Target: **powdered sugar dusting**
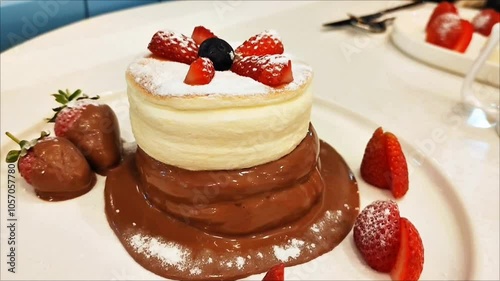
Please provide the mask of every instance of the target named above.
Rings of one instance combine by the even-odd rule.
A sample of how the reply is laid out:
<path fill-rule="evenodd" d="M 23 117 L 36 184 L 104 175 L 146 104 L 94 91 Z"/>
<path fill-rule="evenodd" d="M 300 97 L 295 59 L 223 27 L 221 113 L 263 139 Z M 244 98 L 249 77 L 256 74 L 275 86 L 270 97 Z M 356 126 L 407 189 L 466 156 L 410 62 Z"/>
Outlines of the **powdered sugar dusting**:
<path fill-rule="evenodd" d="M 251 44 L 255 44 L 260 41 L 261 43 L 263 38 L 269 38 L 273 40 L 276 44 L 280 42 L 281 40 L 281 38 L 276 30 L 271 29 L 260 33 L 253 37 L 248 40 Z M 257 47 L 259 46 L 254 46 Z"/>
<path fill-rule="evenodd" d="M 236 267 L 237 265 L 238 269 L 242 269 L 244 266 L 246 262 L 245 258 L 241 257 L 237 257 L 236 260 Z"/>
<path fill-rule="evenodd" d="M 194 40 L 192 38 L 188 37 L 181 33 L 176 32 L 169 30 L 162 30 L 157 33 L 160 37 L 162 39 L 168 41 L 173 41 L 178 44 L 184 49 L 191 51 L 196 48 L 196 44 Z"/>
<path fill-rule="evenodd" d="M 190 274 L 193 275 L 200 275 L 202 272 L 200 268 L 196 267 L 195 267 L 191 269 L 190 270 Z"/>
<path fill-rule="evenodd" d="M 132 247 L 139 253 L 144 253 L 148 257 L 157 259 L 165 265 L 175 266 L 181 269 L 185 269 L 187 265 L 186 260 L 190 253 L 185 249 L 174 243 L 170 242 L 165 242 L 160 238 L 152 237 L 139 234 L 135 234 L 129 238 L 129 242 Z"/>
<path fill-rule="evenodd" d="M 486 27 L 486 23 L 487 25 L 491 19 L 491 14 L 485 13 L 479 13 L 478 15 L 474 17 L 472 23 L 476 30 L 477 29 L 482 29 Z"/>
<path fill-rule="evenodd" d="M 81 109 L 82 109 L 89 105 L 93 105 L 98 106 L 99 104 L 96 100 L 88 99 L 84 98 L 86 99 L 75 100 L 71 101 L 68 103 L 66 108 Z"/>
<path fill-rule="evenodd" d="M 326 228 L 327 230 L 334 232 L 338 230 L 335 228 L 331 228 L 332 222 L 333 224 L 337 224 L 340 222 L 340 218 L 344 215 L 343 214 L 342 210 L 337 210 L 335 211 L 326 211 L 322 219 L 317 223 L 312 225 L 309 230 L 313 235 L 317 236 L 317 234 L 321 232 L 325 232 Z"/>
<path fill-rule="evenodd" d="M 294 239 L 289 240 L 287 245 L 281 247 L 279 246 L 275 246 L 273 247 L 274 253 L 277 259 L 283 262 L 286 262 L 299 256 L 304 245 L 304 241 L 300 240 L 294 238 Z"/>
<path fill-rule="evenodd" d="M 278 89 L 268 86 L 256 81 L 251 78 L 239 75 L 230 71 L 216 71 L 213 79 L 209 84 L 192 86 L 184 83 L 184 79 L 189 69 L 189 65 L 177 62 L 160 60 L 150 57 L 142 57 L 132 63 L 128 69 L 129 73 L 134 77 L 136 82 L 155 95 L 164 96 L 207 95 L 227 95 L 232 96 L 251 95 L 266 94 L 278 91 L 293 91 L 304 85 L 312 75 L 312 69 L 308 66 L 299 62 L 292 61 L 292 70 L 294 81 Z M 280 62 L 289 59 L 284 55 L 274 58 Z"/>
<path fill-rule="evenodd" d="M 447 36 L 449 32 L 460 27 L 460 18 L 461 17 L 456 14 L 452 13 L 447 13 L 440 16 L 440 17 L 443 21 L 442 23 L 437 30 L 437 34 L 438 33 L 441 40 L 444 40 Z"/>
<path fill-rule="evenodd" d="M 385 230 L 388 228 L 391 229 L 390 225 L 396 220 L 393 218 L 399 218 L 399 210 L 397 204 L 392 201 L 384 201 L 380 200 L 374 202 L 365 208 L 358 217 L 355 223 L 356 236 L 358 236 L 362 239 L 361 243 L 369 243 L 376 240 L 383 244 L 388 238 L 389 240 L 394 233 Z"/>

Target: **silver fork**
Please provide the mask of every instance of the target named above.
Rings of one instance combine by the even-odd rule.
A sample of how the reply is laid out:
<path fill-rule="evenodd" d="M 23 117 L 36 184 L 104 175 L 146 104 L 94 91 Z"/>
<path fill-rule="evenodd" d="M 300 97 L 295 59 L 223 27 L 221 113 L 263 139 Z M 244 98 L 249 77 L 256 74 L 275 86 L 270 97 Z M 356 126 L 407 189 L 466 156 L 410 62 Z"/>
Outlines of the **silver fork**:
<path fill-rule="evenodd" d="M 376 20 L 370 21 L 365 21 L 361 18 L 353 15 L 352 14 L 348 14 L 348 15 L 350 19 L 351 20 L 350 25 L 358 29 L 369 32 L 374 33 L 382 33 L 386 31 L 388 26 L 388 25 L 392 24 L 396 17 L 392 17 L 381 20 L 375 21 Z"/>

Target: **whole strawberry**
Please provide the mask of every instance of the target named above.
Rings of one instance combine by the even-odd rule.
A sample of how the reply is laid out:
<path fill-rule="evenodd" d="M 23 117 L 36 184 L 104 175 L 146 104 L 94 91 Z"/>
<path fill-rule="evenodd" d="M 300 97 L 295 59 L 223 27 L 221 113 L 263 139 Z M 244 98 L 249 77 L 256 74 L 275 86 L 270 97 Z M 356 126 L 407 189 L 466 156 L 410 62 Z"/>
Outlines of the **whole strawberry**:
<path fill-rule="evenodd" d="M 70 199 L 81 195 L 89 191 L 95 183 L 96 178 L 90 167 L 82 154 L 69 140 L 59 137 L 48 137 L 48 133 L 43 132 L 39 138 L 31 141 L 19 140 L 11 134 L 7 132 L 7 136 L 20 145 L 20 150 L 14 150 L 9 152 L 6 159 L 8 163 L 18 162 L 18 168 L 21 175 L 29 184 L 33 186 L 37 195 L 44 200 L 55 201 Z"/>
<path fill-rule="evenodd" d="M 360 213 L 355 222 L 353 230 L 354 242 L 367 264 L 374 269 L 381 272 L 390 272 L 396 261 L 400 244 L 400 217 L 398 205 L 393 201 L 383 201 L 379 200 L 374 202 L 369 205 Z"/>
<path fill-rule="evenodd" d="M 81 91 L 78 90 L 73 93 L 60 91 L 53 95 L 57 102 L 61 103 L 61 106 L 53 109 L 56 113 L 48 122 L 55 122 L 54 129 L 56 136 L 67 138 L 69 140 L 78 147 L 86 158 L 90 165 L 97 173 L 104 174 L 110 169 L 118 165 L 121 160 L 121 144 L 119 124 L 116 116 L 112 109 L 107 105 L 94 102 L 100 97 L 90 98 L 85 95 L 81 95 Z"/>

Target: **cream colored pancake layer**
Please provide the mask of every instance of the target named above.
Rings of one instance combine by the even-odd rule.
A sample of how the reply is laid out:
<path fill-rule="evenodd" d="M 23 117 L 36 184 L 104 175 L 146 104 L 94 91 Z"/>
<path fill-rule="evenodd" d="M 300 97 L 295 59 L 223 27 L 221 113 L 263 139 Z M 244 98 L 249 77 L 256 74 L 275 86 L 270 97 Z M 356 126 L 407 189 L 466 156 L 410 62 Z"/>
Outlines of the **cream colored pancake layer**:
<path fill-rule="evenodd" d="M 272 88 L 246 77 L 240 76 L 229 71 L 217 72 L 210 84 L 201 86 L 192 86 L 182 83 L 189 68 L 186 64 L 160 60 L 153 58 L 141 58 L 131 64 L 127 71 L 126 78 L 128 86 L 127 90 L 130 106 L 130 116 L 133 132 L 138 145 L 150 156 L 164 163 L 190 170 L 227 170 L 247 168 L 275 160 L 291 152 L 305 136 L 309 126 L 312 103 L 312 70 L 307 65 L 292 61 L 294 82 L 280 88 Z"/>

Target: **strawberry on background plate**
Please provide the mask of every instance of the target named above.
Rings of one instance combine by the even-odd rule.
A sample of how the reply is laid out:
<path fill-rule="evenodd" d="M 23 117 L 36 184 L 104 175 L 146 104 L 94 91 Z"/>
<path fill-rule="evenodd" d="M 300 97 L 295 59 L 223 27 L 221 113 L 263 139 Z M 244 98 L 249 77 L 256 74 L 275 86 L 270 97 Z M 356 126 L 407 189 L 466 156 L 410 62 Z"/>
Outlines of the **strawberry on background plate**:
<path fill-rule="evenodd" d="M 99 97 L 90 98 L 78 90 L 73 93 L 59 90 L 54 96 L 56 101 L 62 105 L 54 109 L 55 115 L 47 121 L 54 122 L 54 129 L 56 136 L 62 137 L 66 138 L 78 147 L 86 158 L 92 168 L 97 172 L 101 174 L 105 174 L 110 169 L 118 165 L 121 160 L 121 145 L 120 130 L 117 118 L 112 109 L 107 105 L 95 102 Z"/>
<path fill-rule="evenodd" d="M 242 44 L 235 50 L 235 54 L 242 57 L 251 56 L 255 56 L 272 55 L 283 54 L 284 50 L 284 47 L 279 36 L 277 32 L 273 30 L 267 30 L 251 37 Z"/>
<path fill-rule="evenodd" d="M 365 207 L 361 213 L 357 217 L 353 230 L 353 235 L 355 244 L 367 264 L 374 269 L 381 272 L 390 272 L 396 261 L 400 244 L 400 215 L 398 205 L 393 201 L 386 201 L 378 200 Z"/>
<path fill-rule="evenodd" d="M 283 263 L 281 263 L 279 264 L 274 266 L 267 272 L 262 281 L 284 281 L 284 269 L 285 267 Z"/>
<path fill-rule="evenodd" d="M 362 178 L 368 183 L 377 187 L 384 189 L 390 189 L 395 198 L 401 198 L 406 194 L 409 188 L 408 171 L 407 162 L 399 142 L 396 136 L 389 132 L 383 132 L 383 128 L 377 128 L 366 146 L 360 169 Z"/>
<path fill-rule="evenodd" d="M 485 36 L 489 36 L 491 33 L 492 28 L 495 24 L 500 23 L 500 13 L 492 9 L 485 9 L 480 12 L 473 18 L 472 23 L 473 26 L 475 31 Z"/>
<path fill-rule="evenodd" d="M 191 85 L 202 85 L 210 83 L 213 78 L 215 74 L 215 69 L 213 64 L 211 60 L 207 58 L 200 57 L 191 64 L 187 74 L 185 78 L 184 83 Z"/>
<path fill-rule="evenodd" d="M 147 48 L 155 55 L 162 58 L 173 61 L 182 63 L 191 64 L 198 56 L 198 46 L 193 39 L 182 34 L 177 33 L 170 31 L 157 31 L 153 36 Z"/>
<path fill-rule="evenodd" d="M 391 276 L 393 280 L 407 280 L 409 281 L 418 280 L 423 270 L 424 260 L 424 249 L 422 240 L 418 231 L 414 225 L 406 218 L 400 218 L 400 230 L 401 236 L 400 241 L 400 248 L 395 265 L 391 272 Z"/>
<path fill-rule="evenodd" d="M 51 201 L 56 200 L 69 199 L 82 194 L 90 190 L 95 183 L 95 176 L 81 152 L 67 139 L 60 137 L 49 137 L 48 133 L 42 132 L 40 137 L 31 141 L 20 140 L 8 132 L 5 134 L 20 146 L 20 150 L 13 150 L 8 153 L 6 158 L 6 162 L 11 163 L 17 162 L 19 172 L 26 182 L 34 187 L 35 191 L 40 198 Z M 67 197 L 61 194 L 69 194 Z"/>
<path fill-rule="evenodd" d="M 426 35 L 426 42 L 445 48 L 462 53 L 466 51 L 472 39 L 474 29 L 472 25 L 469 21 L 462 19 L 457 15 L 452 13 L 447 13 L 439 16 L 431 22 Z"/>
<path fill-rule="evenodd" d="M 437 17 L 443 14 L 450 13 L 458 15 L 458 11 L 455 5 L 452 3 L 445 1 L 443 1 L 438 4 L 431 15 L 427 23 L 426 27 L 426 31 L 428 31 L 431 24 Z"/>

